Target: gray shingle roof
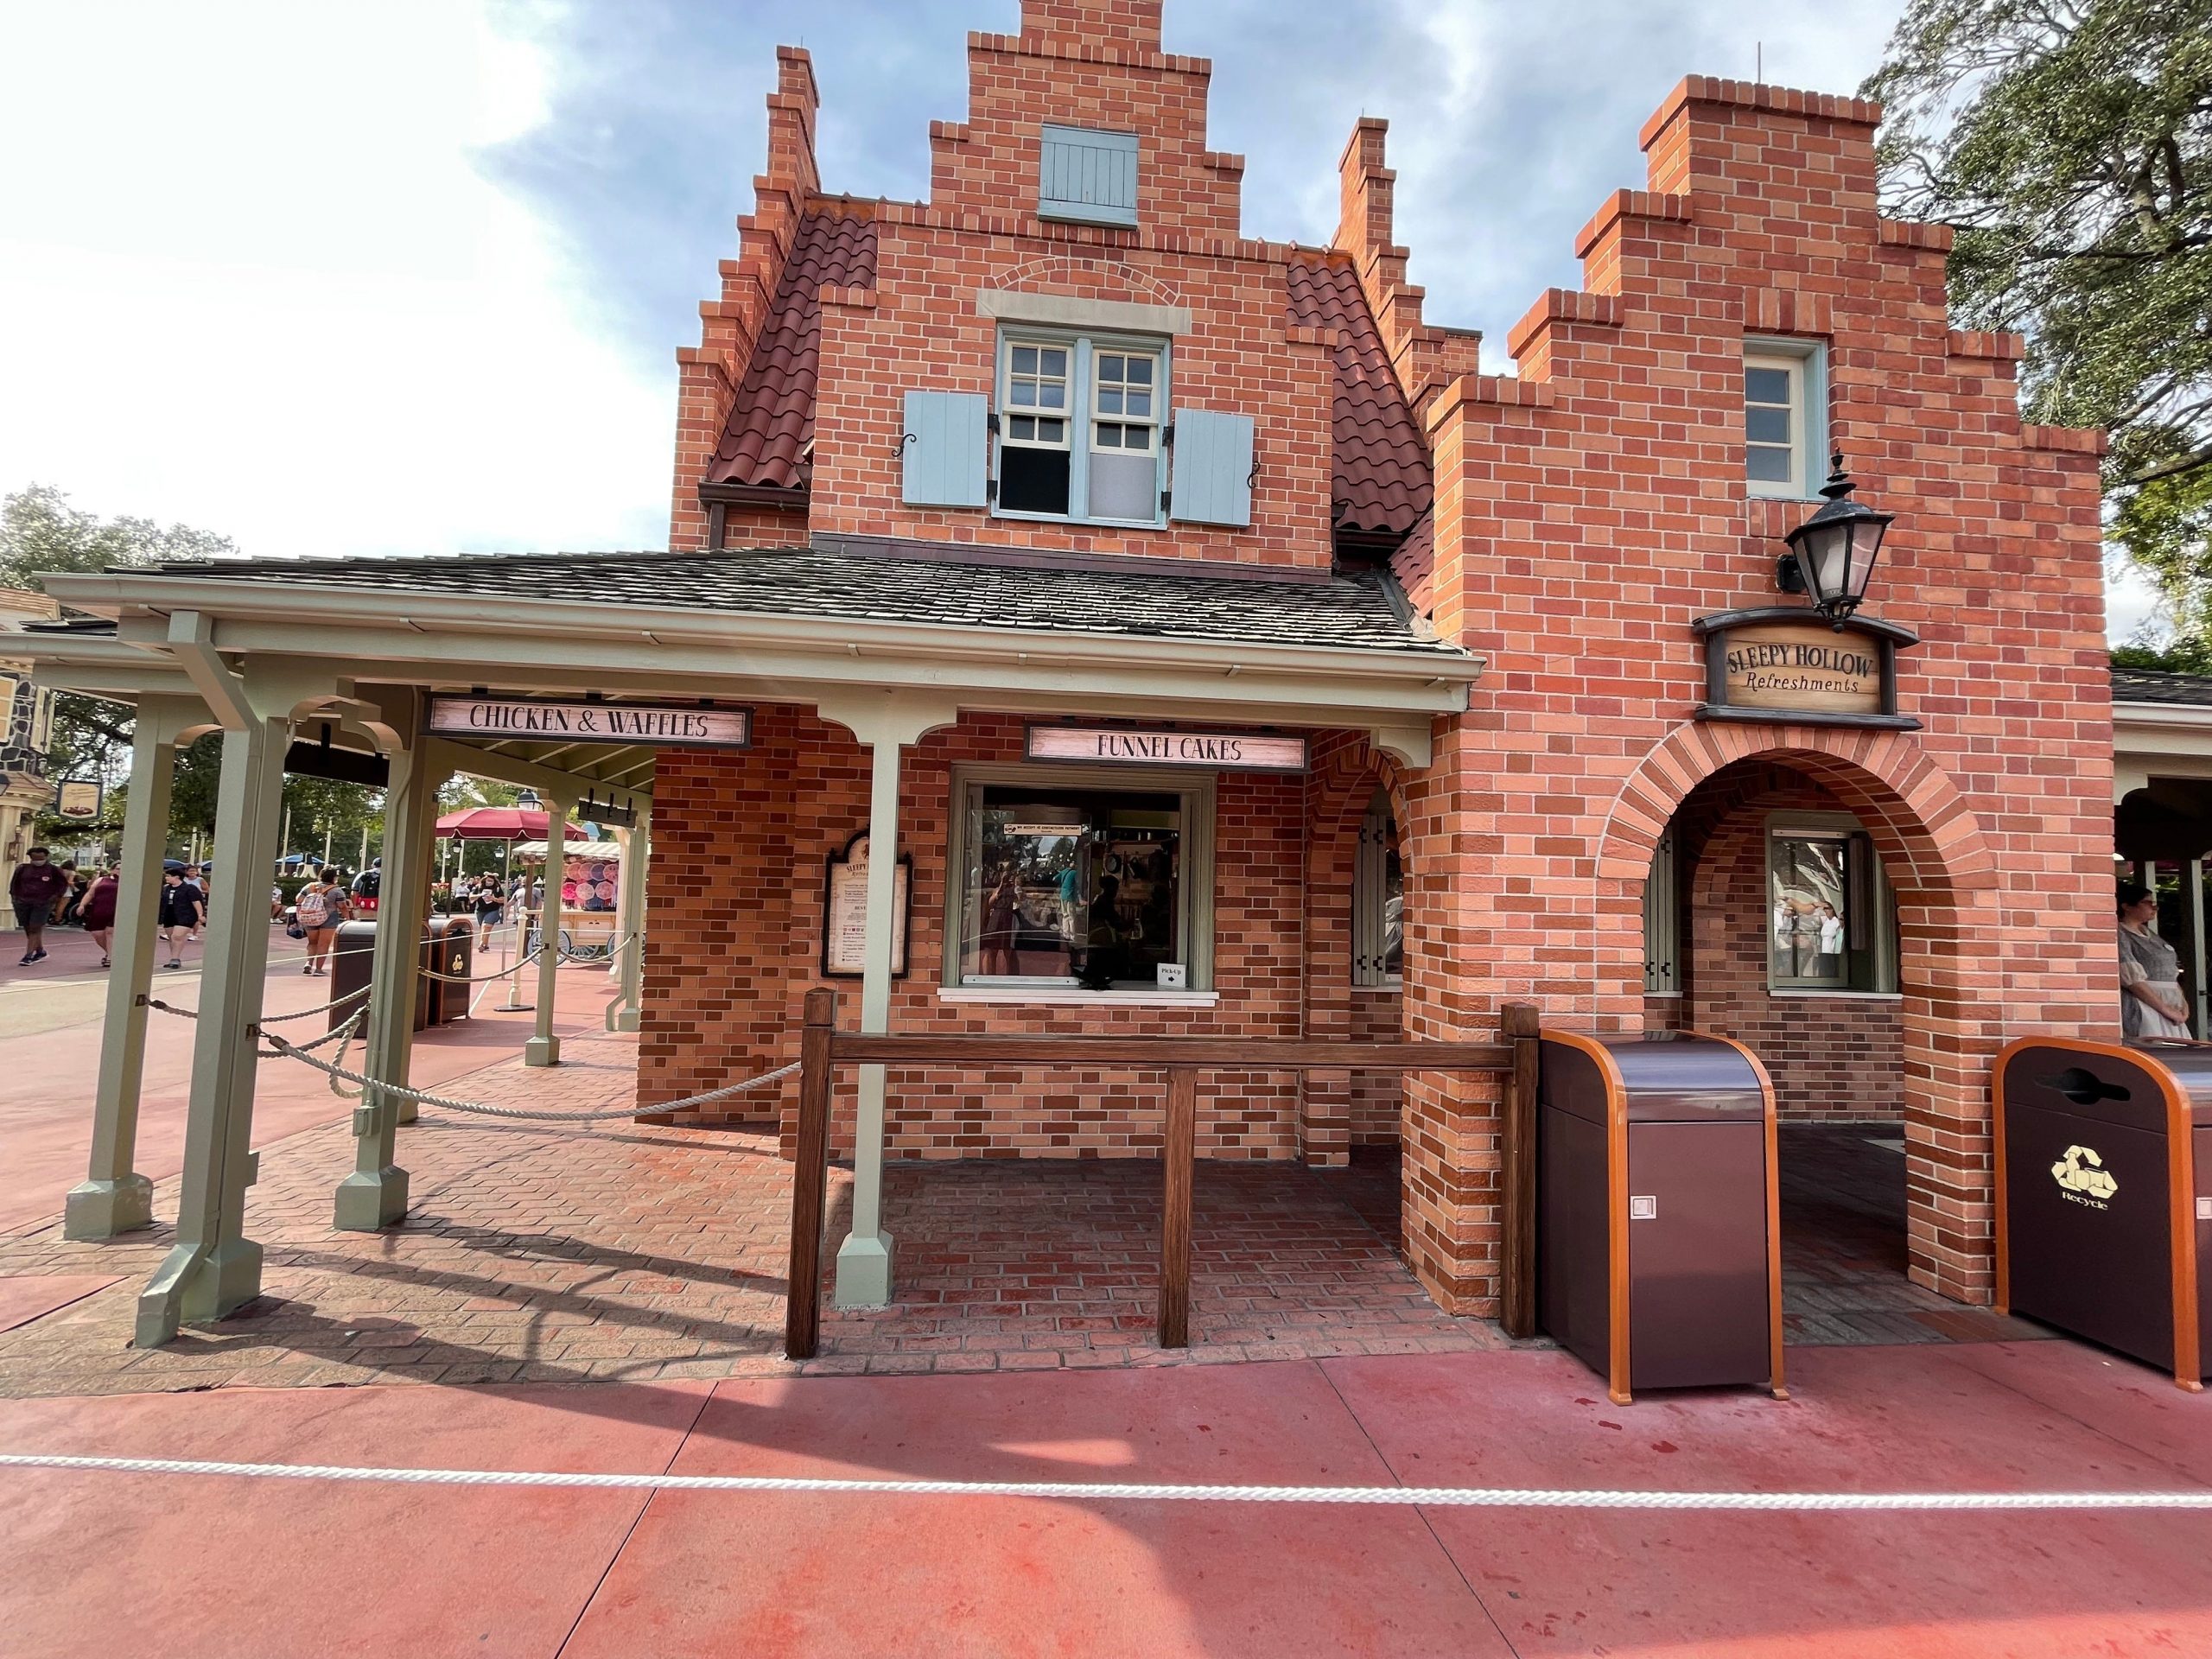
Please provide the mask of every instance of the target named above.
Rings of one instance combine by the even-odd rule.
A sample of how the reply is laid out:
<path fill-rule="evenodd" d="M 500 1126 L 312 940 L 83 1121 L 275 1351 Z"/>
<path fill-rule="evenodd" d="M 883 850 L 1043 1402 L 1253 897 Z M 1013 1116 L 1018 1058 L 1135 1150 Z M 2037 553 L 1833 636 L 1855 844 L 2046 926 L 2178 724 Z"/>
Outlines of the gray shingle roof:
<path fill-rule="evenodd" d="M 1412 615 L 1394 583 L 1378 574 L 1314 580 L 1211 575 L 1095 565 L 1080 568 L 847 551 L 804 546 L 714 552 L 636 552 L 185 562 L 121 574 L 495 598 L 526 597 L 755 614 L 1168 637 L 1229 642 L 1458 654 Z"/>
<path fill-rule="evenodd" d="M 2117 702 L 2212 705 L 2212 677 L 2169 672 L 2114 667 L 2111 671 L 2113 700 Z"/>

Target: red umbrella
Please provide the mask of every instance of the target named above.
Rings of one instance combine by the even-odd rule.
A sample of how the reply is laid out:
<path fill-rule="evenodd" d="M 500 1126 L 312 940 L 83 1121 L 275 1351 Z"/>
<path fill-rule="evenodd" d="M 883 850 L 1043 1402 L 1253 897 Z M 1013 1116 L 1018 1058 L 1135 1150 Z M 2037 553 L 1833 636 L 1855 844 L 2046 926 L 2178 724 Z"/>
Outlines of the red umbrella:
<path fill-rule="evenodd" d="M 467 809 L 440 817 L 435 832 L 441 838 L 506 842 L 510 842 L 546 839 L 549 829 L 549 815 L 545 810 L 503 806 L 483 806 Z"/>

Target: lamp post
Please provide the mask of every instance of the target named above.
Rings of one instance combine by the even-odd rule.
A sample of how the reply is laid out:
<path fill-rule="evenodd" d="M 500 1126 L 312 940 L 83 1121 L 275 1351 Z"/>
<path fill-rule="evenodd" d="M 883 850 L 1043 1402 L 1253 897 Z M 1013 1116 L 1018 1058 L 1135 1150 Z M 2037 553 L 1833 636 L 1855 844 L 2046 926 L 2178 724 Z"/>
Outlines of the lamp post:
<path fill-rule="evenodd" d="M 1826 503 L 1784 538 L 1791 550 L 1778 559 L 1777 583 L 1783 592 L 1809 594 L 1815 610 L 1838 632 L 1861 603 L 1886 531 L 1895 518 L 1850 499 L 1855 486 L 1845 471 L 1840 450 L 1832 456 L 1832 472 L 1821 491 Z"/>

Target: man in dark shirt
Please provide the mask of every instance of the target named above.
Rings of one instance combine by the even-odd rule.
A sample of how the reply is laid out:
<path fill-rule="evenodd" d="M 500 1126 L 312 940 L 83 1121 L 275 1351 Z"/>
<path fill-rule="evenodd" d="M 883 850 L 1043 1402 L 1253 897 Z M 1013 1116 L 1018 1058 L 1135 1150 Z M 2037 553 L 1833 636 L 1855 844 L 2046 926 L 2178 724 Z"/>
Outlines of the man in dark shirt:
<path fill-rule="evenodd" d="M 42 935 L 56 905 L 67 891 L 67 878 L 50 861 L 49 850 L 43 846 L 29 849 L 28 861 L 16 868 L 10 880 L 10 896 L 18 925 L 26 935 L 26 949 L 21 963 L 24 966 L 45 958 Z"/>

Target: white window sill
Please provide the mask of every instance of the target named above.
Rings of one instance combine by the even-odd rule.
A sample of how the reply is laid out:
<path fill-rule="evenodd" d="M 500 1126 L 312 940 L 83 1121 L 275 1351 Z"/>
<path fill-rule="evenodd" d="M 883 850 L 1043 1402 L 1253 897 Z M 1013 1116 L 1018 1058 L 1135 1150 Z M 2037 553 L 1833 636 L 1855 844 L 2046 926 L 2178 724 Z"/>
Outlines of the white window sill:
<path fill-rule="evenodd" d="M 1816 988 L 1770 988 L 1768 994 L 1771 998 L 1807 998 L 1891 1002 L 1902 1001 L 1902 992 L 1873 992 L 1839 989 L 1833 990 Z"/>
<path fill-rule="evenodd" d="M 1685 995 L 1681 989 L 1667 990 L 1656 990 L 1647 988 L 1643 995 L 1648 999 L 1659 999 L 1679 1000 Z M 1770 993 L 1770 995 L 1785 995 L 1789 993 Z"/>
<path fill-rule="evenodd" d="M 1077 987 L 962 986 L 939 988 L 937 996 L 941 1004 L 954 1005 L 1084 1007 L 1142 1007 L 1210 1008 L 1218 1005 L 1219 993 L 1213 991 L 1145 989 L 1093 991 Z"/>

